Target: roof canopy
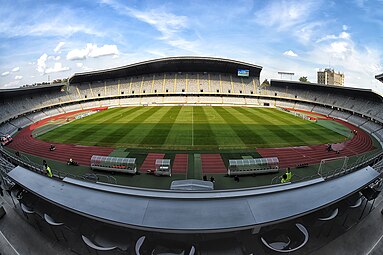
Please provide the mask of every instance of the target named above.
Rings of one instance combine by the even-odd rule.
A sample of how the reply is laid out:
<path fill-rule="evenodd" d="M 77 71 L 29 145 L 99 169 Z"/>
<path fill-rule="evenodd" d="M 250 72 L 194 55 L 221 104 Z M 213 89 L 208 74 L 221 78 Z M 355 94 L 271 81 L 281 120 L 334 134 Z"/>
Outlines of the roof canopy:
<path fill-rule="evenodd" d="M 12 96 L 18 96 L 25 95 L 46 93 L 51 91 L 56 92 L 60 90 L 66 84 L 60 83 L 57 83 L 53 84 L 48 84 L 32 86 L 8 89 L 0 89 L 0 98 L 8 98 Z"/>
<path fill-rule="evenodd" d="M 279 161 L 277 157 L 272 157 L 270 158 L 264 158 L 248 159 L 230 160 L 229 161 L 229 166 L 247 166 L 262 165 L 266 165 L 264 164 L 270 165 L 274 165 L 279 163 Z"/>
<path fill-rule="evenodd" d="M 352 97 L 367 98 L 370 100 L 381 101 L 381 96 L 375 92 L 370 89 L 366 89 L 350 87 L 346 87 L 333 85 L 327 85 L 314 83 L 310 83 L 294 81 L 280 80 L 276 80 L 272 79 L 269 84 L 273 87 L 282 87 L 286 90 L 286 87 L 291 88 L 302 90 L 308 90 L 312 91 L 329 93 L 333 94 L 337 93 L 341 94 L 345 96 L 346 95 Z"/>
<path fill-rule="evenodd" d="M 113 157 L 103 156 L 93 155 L 91 158 L 91 162 L 104 162 L 113 163 L 130 164 L 135 164 L 135 162 L 136 158 L 123 158 Z"/>
<path fill-rule="evenodd" d="M 262 67 L 260 66 L 233 60 L 228 59 L 204 57 L 171 57 L 169 58 L 165 58 L 146 61 L 125 66 L 116 68 L 75 74 L 69 79 L 69 83 L 76 83 L 98 81 L 109 79 L 114 79 L 123 78 L 131 76 L 159 73 L 190 72 L 215 72 L 237 74 L 238 69 L 244 69 L 249 70 L 249 76 L 254 77 L 259 77 Z"/>
<path fill-rule="evenodd" d="M 376 75 L 375 78 L 380 81 L 383 82 L 383 72 L 382 74 Z"/>
<path fill-rule="evenodd" d="M 155 165 L 169 165 L 170 167 L 170 159 L 156 159 Z"/>

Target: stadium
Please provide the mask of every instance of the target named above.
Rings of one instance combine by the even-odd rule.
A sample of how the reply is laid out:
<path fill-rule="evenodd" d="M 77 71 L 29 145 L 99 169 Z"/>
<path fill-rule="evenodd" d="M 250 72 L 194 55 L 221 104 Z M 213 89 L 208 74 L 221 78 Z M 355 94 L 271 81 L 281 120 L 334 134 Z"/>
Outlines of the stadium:
<path fill-rule="evenodd" d="M 260 83 L 261 66 L 229 59 L 187 56 L 156 59 L 111 69 L 73 74 L 66 83 L 51 84 L 0 91 L 0 133 L 3 137 L 1 151 L 1 177 L 17 211 L 38 230 L 77 254 L 274 254 L 282 253 L 308 254 L 324 247 L 329 241 L 341 236 L 368 217 L 382 188 L 381 175 L 383 163 L 383 97 L 371 90 L 332 86 L 282 80 L 272 80 L 268 83 Z M 286 169 L 293 174 L 284 182 Z M 47 165 L 51 169 L 52 177 L 46 176 Z M 376 75 L 376 79 L 382 81 L 382 75 Z"/>

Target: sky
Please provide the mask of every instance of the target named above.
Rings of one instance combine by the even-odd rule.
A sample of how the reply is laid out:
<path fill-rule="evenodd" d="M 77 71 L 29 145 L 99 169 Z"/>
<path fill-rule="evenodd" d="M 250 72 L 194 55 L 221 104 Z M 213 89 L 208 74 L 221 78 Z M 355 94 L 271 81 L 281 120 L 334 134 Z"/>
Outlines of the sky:
<path fill-rule="evenodd" d="M 383 72 L 383 0 L 308 0 L 302 1 L 288 0 L 234 0 L 169 1 L 151 0 L 72 0 L 58 1 L 0 0 L 0 89 L 6 89 L 69 77 L 75 73 L 121 66 L 146 60 L 174 56 L 204 56 L 234 59 L 262 66 L 261 81 L 265 79 L 288 79 L 297 80 L 302 76 L 307 76 L 309 81 L 316 82 L 316 71 L 325 68 L 332 68 L 345 74 L 345 86 L 371 89 L 383 94 L 383 84 L 375 80 L 374 76 Z M 280 77 L 279 71 L 296 73 L 293 77 Z"/>

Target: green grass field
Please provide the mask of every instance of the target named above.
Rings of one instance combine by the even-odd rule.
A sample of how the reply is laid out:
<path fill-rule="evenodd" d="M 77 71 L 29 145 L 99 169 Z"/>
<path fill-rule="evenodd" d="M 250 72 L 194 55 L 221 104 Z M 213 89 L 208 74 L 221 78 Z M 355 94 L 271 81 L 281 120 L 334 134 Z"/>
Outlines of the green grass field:
<path fill-rule="evenodd" d="M 212 150 L 235 149 L 253 149 L 259 147 L 282 147 L 331 143 L 344 140 L 344 136 L 325 127 L 280 111 L 276 109 L 262 108 L 192 106 L 166 106 L 162 107 L 134 107 L 110 109 L 61 126 L 38 137 L 41 140 L 57 143 L 103 146 L 119 148 L 136 148 L 174 150 Z"/>

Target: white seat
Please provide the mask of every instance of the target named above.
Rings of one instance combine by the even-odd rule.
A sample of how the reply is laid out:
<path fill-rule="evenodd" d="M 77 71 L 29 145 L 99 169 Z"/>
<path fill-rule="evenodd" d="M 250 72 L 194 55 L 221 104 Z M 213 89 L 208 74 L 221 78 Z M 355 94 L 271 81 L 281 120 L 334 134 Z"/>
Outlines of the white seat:
<path fill-rule="evenodd" d="M 140 254 L 140 249 L 144 242 L 146 237 L 144 236 L 141 237 L 136 241 L 135 248 L 136 255 L 140 255 L 141 253 Z"/>
<path fill-rule="evenodd" d="M 103 247 L 98 245 L 94 243 L 88 238 L 86 236 L 82 235 L 82 238 L 85 244 L 89 247 L 99 251 L 108 251 L 113 250 L 117 248 L 116 246 L 107 247 Z"/>
<path fill-rule="evenodd" d="M 296 251 L 302 248 L 307 243 L 309 239 L 309 235 L 307 229 L 301 224 L 297 223 L 295 225 L 302 234 L 303 234 L 304 238 L 303 242 L 299 245 L 297 247 L 293 248 L 290 249 L 289 246 L 291 241 L 289 237 L 287 237 L 288 239 L 288 243 L 285 243 L 282 245 L 277 242 L 273 243 L 268 243 L 262 236 L 261 239 L 262 243 L 267 247 L 272 250 L 277 252 L 284 253 L 288 253 Z M 278 246 L 279 244 L 279 248 Z"/>
<path fill-rule="evenodd" d="M 34 213 L 33 209 L 30 208 L 25 205 L 26 204 L 21 203 L 21 207 L 22 211 L 28 214 L 33 214 Z"/>
<path fill-rule="evenodd" d="M 333 219 L 337 216 L 339 211 L 337 207 L 336 209 L 334 209 L 330 215 L 326 217 L 321 217 L 317 219 L 320 221 L 329 221 Z"/>
<path fill-rule="evenodd" d="M 362 198 L 360 197 L 355 201 L 356 202 L 348 207 L 353 208 L 359 208 L 357 207 L 361 206 L 362 202 Z"/>
<path fill-rule="evenodd" d="M 60 226 L 64 224 L 65 223 L 57 222 L 52 218 L 48 215 L 46 214 L 44 214 L 44 218 L 47 223 L 53 226 Z"/>

